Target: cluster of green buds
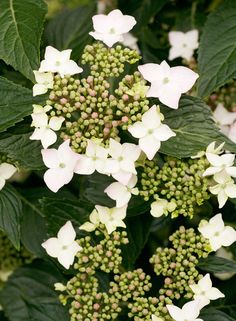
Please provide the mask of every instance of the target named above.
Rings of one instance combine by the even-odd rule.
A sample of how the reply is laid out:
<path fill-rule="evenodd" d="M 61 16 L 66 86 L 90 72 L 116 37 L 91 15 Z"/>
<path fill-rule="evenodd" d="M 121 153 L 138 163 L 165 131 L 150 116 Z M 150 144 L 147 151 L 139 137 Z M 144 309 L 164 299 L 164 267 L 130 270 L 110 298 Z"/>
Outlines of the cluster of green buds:
<path fill-rule="evenodd" d="M 23 264 L 27 264 L 31 262 L 33 258 L 31 254 L 22 246 L 20 250 L 18 252 L 6 235 L 1 231 L 0 232 L 0 286 L 5 282 L 10 274 L 17 268 L 23 265 Z"/>
<path fill-rule="evenodd" d="M 146 160 L 141 170 L 140 175 L 141 175 L 139 193 L 143 197 L 145 201 L 152 200 L 158 200 L 163 198 L 173 205 L 174 205 L 171 212 L 172 218 L 182 215 L 192 218 L 198 207 L 202 205 L 205 200 L 209 199 L 210 195 L 208 191 L 209 182 L 207 177 L 202 177 L 203 172 L 210 165 L 205 157 L 194 159 L 179 159 L 168 156 L 164 158 L 164 165 L 160 169 L 154 161 Z"/>
<path fill-rule="evenodd" d="M 197 266 L 200 258 L 206 258 L 211 251 L 211 248 L 208 240 L 207 240 L 201 235 L 196 234 L 193 228 L 187 229 L 182 225 L 178 230 L 169 237 L 169 241 L 172 243 L 172 247 L 162 248 L 157 248 L 155 254 L 151 257 L 150 261 L 154 266 L 154 270 L 157 275 L 161 275 L 165 277 L 164 283 L 163 287 L 159 291 L 159 300 L 164 301 L 167 297 L 172 300 L 177 299 L 177 300 L 183 297 L 190 299 L 193 297 L 193 293 L 189 286 L 190 285 L 198 282 L 202 276 L 198 273 Z"/>
<path fill-rule="evenodd" d="M 228 82 L 228 84 L 218 89 L 217 91 L 210 95 L 210 96 L 207 101 L 207 104 L 213 109 L 215 109 L 219 103 L 222 103 L 226 109 L 228 109 L 230 111 L 235 111 L 236 109 L 236 80 L 232 80 Z"/>
<path fill-rule="evenodd" d="M 48 113 L 49 118 L 55 116 L 61 116 L 66 119 L 60 131 L 60 137 L 63 139 L 70 139 L 73 150 L 79 153 L 83 153 L 86 148 L 88 139 L 100 139 L 102 143 L 105 147 L 111 137 L 119 141 L 119 128 L 126 130 L 129 125 L 141 119 L 142 115 L 149 109 L 149 103 L 145 96 L 147 89 L 146 82 L 137 71 L 130 75 L 127 75 L 116 84 L 114 79 L 124 72 L 125 63 L 133 64 L 139 60 L 140 58 L 136 51 L 127 48 L 123 48 L 119 45 L 113 48 L 107 48 L 101 43 L 95 43 L 92 45 L 86 46 L 82 58 L 82 64 L 89 64 L 90 70 L 90 75 L 82 79 L 76 79 L 76 77 L 68 76 L 61 78 L 60 75 L 55 75 L 53 88 L 49 94 L 49 98 L 45 104 L 51 107 Z M 117 86 L 117 89 L 113 88 Z"/>

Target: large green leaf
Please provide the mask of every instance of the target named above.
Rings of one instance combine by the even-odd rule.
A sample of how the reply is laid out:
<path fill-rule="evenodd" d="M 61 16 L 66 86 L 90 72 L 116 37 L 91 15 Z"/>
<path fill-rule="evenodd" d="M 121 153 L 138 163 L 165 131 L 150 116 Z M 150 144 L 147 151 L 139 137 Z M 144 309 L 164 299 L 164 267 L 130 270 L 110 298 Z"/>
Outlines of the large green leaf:
<path fill-rule="evenodd" d="M 5 153 L 14 161 L 18 161 L 17 162 L 21 168 L 32 170 L 36 170 L 45 168 L 45 167 L 42 161 L 41 151 L 42 147 L 39 141 L 30 140 L 29 138 L 32 133 L 29 134 L 24 126 L 16 128 L 8 132 L 0 134 L 0 152 Z"/>
<path fill-rule="evenodd" d="M 221 257 L 214 256 L 209 256 L 208 258 L 204 259 L 203 259 L 198 263 L 198 267 L 202 270 L 214 273 L 236 273 L 236 261 L 229 260 Z"/>
<path fill-rule="evenodd" d="M 165 122 L 176 134 L 176 136 L 171 138 L 166 142 L 162 142 L 160 151 L 165 154 L 177 157 L 189 157 L 195 155 L 200 151 L 205 149 L 211 142 L 215 141 L 220 144 L 220 143 L 225 142 L 225 149 L 230 151 L 236 153 L 236 144 L 229 140 L 227 137 L 220 133 L 213 119 L 212 113 L 208 106 L 199 98 L 187 96 L 181 98 L 178 110 L 174 110 L 163 106 L 161 109 L 165 116 Z"/>
<path fill-rule="evenodd" d="M 93 5 L 87 6 L 81 6 L 74 10 L 65 10 L 60 14 L 50 21 L 46 28 L 45 36 L 48 44 L 54 46 L 59 50 L 72 49 L 72 55 L 76 60 L 80 57 L 83 50 L 85 46 L 93 38 L 88 33 L 93 29 L 92 24 L 92 17 L 96 12 L 96 6 L 92 4 Z"/>
<path fill-rule="evenodd" d="M 22 204 L 20 199 L 15 189 L 10 185 L 5 185 L 3 189 L 0 192 L 0 229 L 2 229 L 7 235 L 14 245 L 15 247 L 19 249 L 20 245 L 20 221 L 22 213 Z"/>
<path fill-rule="evenodd" d="M 200 96 L 205 97 L 218 87 L 224 85 L 229 80 L 236 76 L 236 0 L 224 0 L 217 10 L 210 14 L 205 25 L 203 34 L 200 42 L 198 63 L 200 76 L 199 80 L 198 91 Z"/>
<path fill-rule="evenodd" d="M 69 321 L 69 314 L 66 308 L 62 306 L 58 299 L 58 295 L 54 289 L 54 283 L 64 281 L 62 276 L 53 264 L 37 261 L 33 265 L 20 268 L 14 272 L 3 289 L 0 294 L 0 303 L 3 307 L 6 315 L 10 321 Z"/>
<path fill-rule="evenodd" d="M 201 312 L 200 317 L 203 318 L 204 321 L 236 321 L 236 318 L 232 317 L 225 313 L 214 308 L 208 308 L 206 309 L 205 309 Z"/>
<path fill-rule="evenodd" d="M 6 79 L 7 78 L 0 77 L 0 98 L 1 96 L 0 105 L 0 111 L 1 115 L 0 122 L 0 131 L 3 131 L 12 126 L 16 123 L 21 121 L 25 117 L 31 114 L 33 110 L 32 104 L 36 104 L 42 101 L 42 97 L 38 96 L 34 98 L 32 95 L 32 91 L 26 88 L 16 84 Z"/>
<path fill-rule="evenodd" d="M 39 54 L 40 42 L 44 20 L 45 15 L 47 10 L 47 6 L 43 0 L 0 0 L 0 58 L 2 59 L 8 64 L 9 64 L 28 78 L 34 81 L 34 76 L 32 70 L 39 68 Z"/>

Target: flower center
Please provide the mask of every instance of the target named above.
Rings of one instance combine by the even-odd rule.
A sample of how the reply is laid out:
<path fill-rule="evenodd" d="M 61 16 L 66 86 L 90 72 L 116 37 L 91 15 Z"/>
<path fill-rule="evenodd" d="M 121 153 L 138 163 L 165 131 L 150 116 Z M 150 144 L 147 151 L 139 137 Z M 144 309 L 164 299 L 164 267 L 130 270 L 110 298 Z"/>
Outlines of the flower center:
<path fill-rule="evenodd" d="M 148 134 L 153 134 L 153 129 L 149 129 L 148 132 Z"/>
<path fill-rule="evenodd" d="M 170 81 L 168 77 L 165 77 L 163 80 L 163 84 L 166 84 Z"/>
<path fill-rule="evenodd" d="M 181 46 L 185 48 L 186 46 L 187 48 L 187 43 L 186 45 L 185 43 Z"/>
<path fill-rule="evenodd" d="M 65 168 L 67 166 L 63 163 L 60 163 L 59 166 L 61 168 Z"/>
<path fill-rule="evenodd" d="M 63 247 L 62 245 L 62 250 L 67 250 L 68 246 L 64 245 Z"/>
<path fill-rule="evenodd" d="M 60 66 L 61 64 L 61 62 L 60 61 L 56 61 L 55 64 L 56 66 Z"/>
<path fill-rule="evenodd" d="M 122 161 L 124 159 L 123 156 L 120 156 L 118 159 L 118 161 Z"/>
<path fill-rule="evenodd" d="M 111 28 L 109 32 L 111 34 L 115 34 L 115 28 Z"/>

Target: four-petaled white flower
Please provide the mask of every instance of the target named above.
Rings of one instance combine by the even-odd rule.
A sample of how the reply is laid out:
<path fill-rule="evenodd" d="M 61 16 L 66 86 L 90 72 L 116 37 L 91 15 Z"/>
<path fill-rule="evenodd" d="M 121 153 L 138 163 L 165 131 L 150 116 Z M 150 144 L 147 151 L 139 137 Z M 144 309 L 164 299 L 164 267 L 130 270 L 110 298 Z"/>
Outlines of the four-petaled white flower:
<path fill-rule="evenodd" d="M 127 185 L 131 178 L 133 174 L 137 174 L 135 167 L 135 161 L 139 158 L 141 151 L 141 150 L 138 146 L 134 144 L 128 143 L 121 144 L 113 139 L 110 139 L 109 146 L 109 154 L 113 158 L 108 161 L 113 165 L 113 172 L 112 176 L 118 181 L 124 185 Z"/>
<path fill-rule="evenodd" d="M 75 170 L 77 162 L 81 156 L 74 152 L 69 145 L 70 141 L 67 140 L 59 146 L 58 150 L 54 149 L 44 149 L 41 151 L 43 158 L 44 163 L 49 169 L 45 172 L 44 176 L 44 180 L 49 189 L 53 191 L 53 192 L 57 192 L 62 186 L 69 183 L 73 177 Z"/>
<path fill-rule="evenodd" d="M 219 213 L 209 220 L 209 222 L 205 220 L 202 220 L 199 225 L 198 229 L 203 236 L 207 239 L 209 240 L 211 247 L 213 251 L 217 251 L 219 249 L 223 246 L 229 246 L 235 242 L 236 240 L 236 232 L 233 228 L 229 226 L 225 226 L 222 217 L 222 215 L 223 214 Z"/>
<path fill-rule="evenodd" d="M 200 301 L 200 307 L 202 308 L 210 303 L 210 300 L 214 300 L 225 297 L 224 296 L 224 295 L 221 291 L 214 287 L 212 287 L 212 282 L 210 276 L 210 275 L 208 272 L 203 278 L 199 280 L 198 284 L 194 284 L 190 285 L 189 286 L 194 293 L 194 299 Z"/>
<path fill-rule="evenodd" d="M 144 113 L 142 117 L 142 121 L 139 121 L 128 127 L 128 131 L 132 134 L 133 137 L 139 138 L 139 146 L 144 152 L 147 156 L 149 160 L 153 159 L 156 153 L 159 149 L 161 145 L 161 141 L 166 141 L 171 137 L 177 135 L 166 125 L 161 123 L 164 117 L 160 112 L 159 108 L 154 104 L 148 111 Z"/>
<path fill-rule="evenodd" d="M 190 69 L 186 67 L 181 66 L 173 67 L 171 68 L 165 60 L 160 64 L 150 63 L 143 65 L 139 66 L 138 68 L 143 77 L 151 83 L 151 87 L 147 93 L 147 97 L 154 97 L 159 98 L 160 102 L 171 108 L 176 109 L 178 108 L 179 100 L 182 93 L 185 93 L 190 90 L 193 86 L 199 75 Z"/>
<path fill-rule="evenodd" d="M 46 72 L 59 73 L 62 78 L 66 75 L 72 75 L 80 73 L 84 70 L 83 69 L 77 65 L 74 61 L 70 59 L 70 57 L 72 50 L 70 49 L 60 51 L 56 49 L 51 46 L 47 46 L 46 48 L 45 55 L 45 59 L 41 62 L 39 70 L 39 72 Z"/>
<path fill-rule="evenodd" d="M 225 204 L 228 198 L 235 198 L 236 196 L 236 185 L 234 184 L 234 180 L 229 176 L 226 173 L 222 172 L 223 173 L 218 173 L 213 176 L 214 180 L 219 184 L 209 187 L 210 192 L 215 195 L 217 195 L 218 202 L 219 204 L 219 208 L 222 208 Z"/>
<path fill-rule="evenodd" d="M 72 265 L 74 261 L 74 258 L 77 252 L 82 250 L 82 249 L 76 241 L 75 242 L 76 235 L 75 231 L 71 222 L 67 220 L 66 224 L 61 227 L 56 237 L 49 238 L 48 240 L 43 243 L 42 242 L 42 247 L 46 250 L 47 254 L 54 258 L 58 258 L 57 259 L 61 265 L 62 265 L 67 269 L 69 269 L 70 265 Z"/>
<path fill-rule="evenodd" d="M 48 148 L 51 145 L 55 143 L 57 139 L 57 134 L 53 131 L 58 131 L 61 127 L 61 126 L 65 119 L 64 117 L 60 116 L 59 117 L 55 116 L 51 117 L 50 121 L 48 116 L 45 111 L 49 110 L 50 106 L 47 106 L 43 107 L 39 105 L 34 105 L 34 111 L 32 115 L 31 116 L 33 121 L 32 122 L 31 126 L 32 126 L 36 127 L 33 133 L 30 137 L 31 140 L 41 140 L 41 142 L 44 148 Z"/>
<path fill-rule="evenodd" d="M 100 145 L 98 139 L 97 141 L 93 140 L 88 140 L 85 155 L 80 155 L 80 158 L 77 164 L 77 166 L 75 172 L 78 174 L 85 175 L 89 175 L 95 172 L 96 171 L 102 174 L 110 174 L 117 171 L 117 166 L 114 166 L 114 161 L 110 159 L 108 159 L 108 155 L 109 151 L 108 149 L 101 146 Z"/>
<path fill-rule="evenodd" d="M 170 212 L 174 211 L 176 207 L 176 204 L 173 202 L 169 202 L 165 199 L 159 199 L 161 198 L 157 199 L 151 204 L 151 209 L 150 214 L 154 217 L 159 217 L 163 215 L 163 214 L 167 215 L 169 211 Z"/>
<path fill-rule="evenodd" d="M 126 216 L 127 205 L 119 208 L 113 207 L 115 208 L 110 208 L 98 205 L 95 206 L 95 207 L 98 212 L 99 220 L 102 224 L 104 224 L 108 232 L 108 234 L 110 234 L 114 231 L 115 231 L 117 227 L 121 227 L 125 228 L 126 226 L 124 222 L 123 221 Z"/>
<path fill-rule="evenodd" d="M 0 191 L 3 188 L 6 182 L 6 180 L 10 178 L 16 173 L 17 169 L 16 167 L 11 164 L 5 162 L 1 164 L 0 165 Z"/>
<path fill-rule="evenodd" d="M 222 105 L 224 104 L 218 104 L 216 108 L 213 113 L 213 116 L 216 122 L 219 126 L 220 127 L 220 131 L 224 134 L 234 142 L 236 142 L 236 112 L 230 112 Z"/>
<path fill-rule="evenodd" d="M 168 36 L 171 47 L 169 53 L 169 60 L 172 60 L 178 57 L 181 57 L 189 61 L 193 57 L 194 51 L 194 50 L 198 48 L 199 43 L 198 42 L 198 30 L 194 29 L 189 31 L 185 33 L 178 31 L 173 31 L 169 32 Z"/>
<path fill-rule="evenodd" d="M 236 167 L 233 166 L 234 162 L 235 156 L 234 154 L 230 154 L 218 155 L 211 153 L 206 152 L 206 156 L 209 162 L 212 166 L 206 169 L 204 173 L 203 172 L 203 176 L 208 176 L 213 175 L 217 173 L 225 172 L 226 173 L 230 176 L 236 177 Z"/>
<path fill-rule="evenodd" d="M 127 15 L 123 15 L 121 11 L 117 9 L 112 11 L 107 15 L 101 14 L 93 16 L 92 21 L 93 19 L 93 26 L 95 31 L 89 33 L 94 39 L 103 41 L 108 47 L 112 47 L 116 42 L 122 42 L 124 39 L 123 35 L 129 32 L 133 27 L 137 23 L 134 17 Z"/>
<path fill-rule="evenodd" d="M 187 302 L 182 308 L 182 309 L 174 305 L 166 305 L 167 308 L 169 313 L 174 320 L 177 321 L 203 321 L 203 320 L 198 318 L 198 315 L 199 317 L 201 307 L 200 306 L 200 302 L 197 300 L 192 300 L 194 301 Z"/>
<path fill-rule="evenodd" d="M 197 158 L 201 158 L 202 156 L 206 155 L 206 153 L 210 154 L 214 154 L 218 155 L 222 153 L 223 151 L 223 149 L 225 142 L 221 143 L 218 147 L 214 146 L 216 145 L 216 142 L 214 141 L 208 145 L 206 149 L 206 151 L 200 151 L 195 155 L 190 157 L 193 159 Z"/>
<path fill-rule="evenodd" d="M 48 90 L 53 88 L 53 84 L 54 82 L 52 73 L 48 72 L 46 73 L 42 73 L 36 70 L 32 72 L 34 72 L 36 83 L 33 87 L 33 96 L 35 96 L 43 94 L 47 92 Z"/>
<path fill-rule="evenodd" d="M 91 232 L 95 230 L 98 226 L 100 222 L 98 213 L 96 209 L 94 209 L 91 213 L 89 217 L 90 222 L 86 222 L 79 227 L 79 229 L 84 230 L 88 232 Z"/>
<path fill-rule="evenodd" d="M 118 182 L 111 183 L 104 191 L 110 198 L 116 201 L 116 207 L 122 207 L 128 204 L 132 195 L 138 195 L 139 193 L 137 186 L 136 188 L 135 186 L 137 182 L 137 176 L 133 174 L 127 185 L 123 185 L 122 183 Z"/>

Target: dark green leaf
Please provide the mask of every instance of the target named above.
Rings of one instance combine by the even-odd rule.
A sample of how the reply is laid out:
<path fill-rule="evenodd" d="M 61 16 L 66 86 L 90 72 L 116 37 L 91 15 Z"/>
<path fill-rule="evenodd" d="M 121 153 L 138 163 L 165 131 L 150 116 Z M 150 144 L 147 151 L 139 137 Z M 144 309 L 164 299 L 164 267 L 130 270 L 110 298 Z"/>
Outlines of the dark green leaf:
<path fill-rule="evenodd" d="M 205 321 L 236 321 L 236 319 L 223 312 L 213 308 L 208 308 L 206 309 L 205 309 L 201 312 L 200 317 Z"/>
<path fill-rule="evenodd" d="M 200 76 L 199 80 L 198 91 L 200 96 L 204 97 L 208 95 L 217 88 L 236 76 L 236 0 L 225 0 L 217 10 L 210 14 L 205 25 L 203 34 L 201 38 L 199 49 L 199 56 L 198 63 Z"/>
<path fill-rule="evenodd" d="M 189 157 L 195 155 L 200 151 L 205 149 L 211 142 L 215 141 L 219 144 L 225 141 L 225 149 L 235 153 L 236 151 L 236 144 L 231 141 L 219 131 L 212 117 L 212 113 L 208 106 L 200 99 L 195 97 L 185 96 L 181 98 L 179 108 L 177 111 L 166 107 L 161 109 L 165 116 L 165 122 L 176 134 L 176 136 L 171 138 L 167 141 L 162 143 L 160 151 L 165 154 L 177 157 Z"/>
<path fill-rule="evenodd" d="M 0 152 L 5 153 L 14 161 L 17 161 L 20 167 L 25 169 L 34 170 L 44 169 L 45 167 L 42 161 L 41 151 L 42 147 L 40 141 L 29 140 L 30 135 L 31 136 L 32 132 L 29 133 L 29 125 L 23 125 L 10 130 L 7 132 L 0 134 Z"/>
<path fill-rule="evenodd" d="M 151 215 L 143 214 L 145 215 L 140 215 L 136 217 L 131 217 L 126 220 L 126 224 L 127 226 L 126 230 L 128 234 L 129 243 L 122 248 L 123 264 L 126 269 L 130 269 L 134 267 L 135 262 L 143 249 L 148 239 L 150 232 L 152 222 L 153 218 L 152 219 Z"/>
<path fill-rule="evenodd" d="M 92 17 L 96 12 L 96 7 L 94 4 L 89 6 L 81 6 L 75 10 L 66 10 L 57 16 L 47 25 L 45 34 L 46 40 L 48 44 L 54 46 L 59 50 L 72 49 L 72 55 L 76 60 L 80 57 L 83 50 L 86 44 L 90 41 L 92 41 L 92 37 L 88 33 L 93 29 L 92 24 Z"/>
<path fill-rule="evenodd" d="M 32 91 L 28 89 L 14 83 L 6 79 L 7 78 L 0 77 L 0 95 L 1 99 L 0 104 L 0 111 L 1 115 L 0 122 L 0 131 L 3 131 L 12 126 L 16 123 L 22 121 L 23 118 L 31 114 L 33 110 L 32 104 L 36 104 L 42 100 L 42 97 L 32 97 Z"/>
<path fill-rule="evenodd" d="M 7 235 L 17 249 L 19 249 L 20 245 L 20 221 L 22 213 L 22 206 L 21 201 L 15 189 L 10 185 L 5 185 L 3 189 L 0 192 L 0 229 L 2 229 Z"/>
<path fill-rule="evenodd" d="M 214 273 L 228 273 L 226 272 L 232 273 L 236 273 L 236 261 L 229 260 L 221 257 L 213 256 L 209 256 L 208 258 L 200 260 L 199 264 L 198 262 L 198 267 L 202 270 Z"/>
<path fill-rule="evenodd" d="M 34 76 L 32 70 L 36 69 L 37 70 L 39 66 L 39 52 L 40 42 L 44 20 L 45 15 L 47 10 L 47 6 L 43 0 L 0 0 L 0 58 L 2 59 L 8 64 L 9 64 L 28 78 L 34 81 Z"/>
<path fill-rule="evenodd" d="M 53 264 L 37 261 L 33 265 L 20 268 L 14 272 L 14 273 L 9 279 L 4 288 L 0 294 L 0 302 L 4 309 L 6 315 L 10 321 L 69 321 L 69 314 L 66 308 L 62 306 L 58 299 L 58 295 L 54 289 L 54 283 L 64 281 L 62 276 Z"/>

